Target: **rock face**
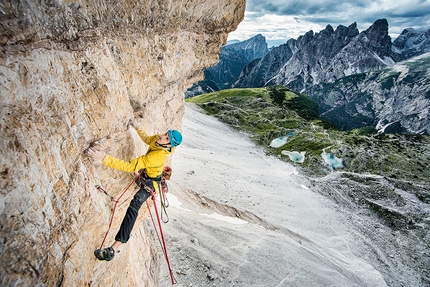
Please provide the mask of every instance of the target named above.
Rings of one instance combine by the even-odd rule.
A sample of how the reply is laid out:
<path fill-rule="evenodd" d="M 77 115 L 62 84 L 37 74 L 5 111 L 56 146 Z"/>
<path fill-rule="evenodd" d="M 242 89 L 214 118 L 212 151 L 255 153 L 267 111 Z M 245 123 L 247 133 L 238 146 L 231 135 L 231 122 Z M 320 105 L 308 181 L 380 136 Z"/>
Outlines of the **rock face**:
<path fill-rule="evenodd" d="M 1 223 L 0 235 L 1 241 L 0 286 L 158 286 L 159 259 L 151 237 L 141 222 L 148 212 L 143 208 L 129 241 L 112 262 L 98 262 L 92 254 L 100 245 L 109 223 L 113 204 L 106 195 L 96 190 L 94 184 L 100 184 L 116 198 L 133 179 L 132 175 L 109 169 L 88 159 L 81 152 L 91 144 L 119 158 L 130 159 L 145 152 L 145 147 L 134 132 L 126 129 L 126 121 L 134 116 L 149 133 L 163 132 L 169 128 L 181 129 L 181 120 L 184 112 L 183 97 L 186 88 L 203 77 L 203 70 L 217 63 L 219 52 L 227 37 L 244 17 L 245 0 L 143 1 L 27 1 L 3 2 L 0 20 L 1 167 L 1 193 L 0 197 Z M 118 205 L 112 227 L 104 247 L 111 243 L 135 189 L 133 185 Z"/>

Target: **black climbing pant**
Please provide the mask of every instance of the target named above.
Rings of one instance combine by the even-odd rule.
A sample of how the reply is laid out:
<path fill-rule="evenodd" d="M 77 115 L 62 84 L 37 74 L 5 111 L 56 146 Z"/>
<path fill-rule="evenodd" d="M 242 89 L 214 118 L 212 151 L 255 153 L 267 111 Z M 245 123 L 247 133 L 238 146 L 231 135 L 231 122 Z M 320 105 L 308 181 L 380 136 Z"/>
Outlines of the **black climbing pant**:
<path fill-rule="evenodd" d="M 136 182 L 140 187 L 139 191 L 135 194 L 127 210 L 118 232 L 115 238 L 115 240 L 120 242 L 125 243 L 129 240 L 130 236 L 132 230 L 138 215 L 138 211 L 142 205 L 151 195 L 144 187 L 144 186 L 137 181 Z M 155 192 L 155 191 L 152 179 L 145 179 L 145 184 Z"/>

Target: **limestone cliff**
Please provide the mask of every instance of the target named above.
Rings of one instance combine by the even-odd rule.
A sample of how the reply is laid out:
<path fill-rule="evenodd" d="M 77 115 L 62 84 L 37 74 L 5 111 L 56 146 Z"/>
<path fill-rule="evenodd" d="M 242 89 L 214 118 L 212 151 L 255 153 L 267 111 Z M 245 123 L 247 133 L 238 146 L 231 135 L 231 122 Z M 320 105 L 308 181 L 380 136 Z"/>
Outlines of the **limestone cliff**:
<path fill-rule="evenodd" d="M 0 30 L 1 152 L 0 237 L 1 241 L 0 286 L 158 286 L 158 256 L 146 229 L 141 222 L 146 215 L 142 211 L 130 240 L 112 262 L 98 262 L 92 253 L 100 244 L 107 229 L 113 204 L 108 197 L 95 189 L 94 184 L 100 184 L 113 195 L 119 195 L 134 177 L 129 174 L 109 169 L 88 159 L 82 152 L 88 145 L 94 145 L 119 158 L 130 159 L 146 151 L 134 132 L 126 129 L 127 119 L 135 117 L 149 133 L 162 132 L 169 128 L 181 129 L 181 120 L 184 112 L 183 97 L 186 88 L 203 78 L 203 70 L 217 63 L 219 52 L 229 32 L 236 28 L 244 14 L 245 0 L 177 0 L 163 1 L 111 0 L 107 1 L 89 0 L 14 1 L 6 0 L 0 4 Z M 134 190 L 134 186 L 118 206 L 107 243 L 111 242 Z"/>

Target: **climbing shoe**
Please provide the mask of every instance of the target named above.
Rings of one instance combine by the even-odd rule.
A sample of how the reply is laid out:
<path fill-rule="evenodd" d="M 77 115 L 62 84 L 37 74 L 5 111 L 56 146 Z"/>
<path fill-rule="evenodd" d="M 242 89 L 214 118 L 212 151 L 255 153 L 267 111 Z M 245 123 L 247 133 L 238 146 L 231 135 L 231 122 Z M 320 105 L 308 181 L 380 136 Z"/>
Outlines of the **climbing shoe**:
<path fill-rule="evenodd" d="M 103 261 L 103 260 L 108 261 L 112 260 L 114 258 L 115 254 L 115 252 L 113 248 L 112 247 L 108 247 L 104 249 L 98 249 L 94 251 L 94 254 L 97 259 Z"/>

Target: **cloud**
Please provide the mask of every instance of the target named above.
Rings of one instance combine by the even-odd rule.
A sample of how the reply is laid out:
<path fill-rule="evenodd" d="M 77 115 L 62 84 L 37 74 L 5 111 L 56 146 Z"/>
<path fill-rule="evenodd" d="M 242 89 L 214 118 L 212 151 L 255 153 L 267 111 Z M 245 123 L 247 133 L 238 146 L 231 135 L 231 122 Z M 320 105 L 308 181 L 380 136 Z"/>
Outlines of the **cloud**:
<path fill-rule="evenodd" d="M 332 11 L 346 11 L 344 10 L 353 6 L 364 7 L 369 5 L 373 2 L 369 0 L 346 1 L 328 0 L 301 1 L 297 0 L 292 1 L 278 0 L 270 1 L 270 3 L 259 0 L 247 0 L 247 10 L 251 12 L 269 13 L 287 15 L 304 15 L 321 14 Z"/>
<path fill-rule="evenodd" d="M 243 40 L 248 39 L 257 34 L 261 34 L 267 38 L 265 39 L 276 40 L 284 40 L 286 41 L 290 38 L 295 38 L 303 34 L 312 29 L 318 31 L 324 27 L 319 24 L 307 21 L 298 20 L 293 16 L 288 16 L 273 14 L 264 14 L 257 16 L 251 12 L 246 12 L 245 18 L 236 31 L 229 34 L 229 39 L 236 39 Z"/>
<path fill-rule="evenodd" d="M 318 32 L 323 29 L 329 24 L 336 28 L 339 25 L 349 26 L 353 22 L 357 22 L 357 28 L 361 31 L 365 30 L 377 20 L 384 18 L 389 22 L 389 34 L 395 39 L 405 28 L 414 28 L 418 30 L 430 29 L 430 0 L 379 0 L 375 1 L 369 0 L 346 0 L 340 2 L 336 0 L 318 0 L 304 1 L 294 0 L 290 1 L 280 0 L 273 0 L 269 2 L 258 0 L 247 0 L 245 18 L 236 31 L 230 33 L 229 39 L 246 40 L 257 34 L 262 34 L 268 40 L 274 40 L 296 38 L 311 30 Z"/>

